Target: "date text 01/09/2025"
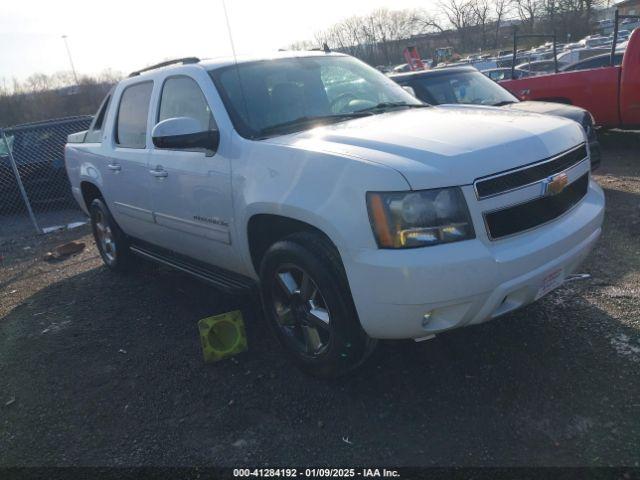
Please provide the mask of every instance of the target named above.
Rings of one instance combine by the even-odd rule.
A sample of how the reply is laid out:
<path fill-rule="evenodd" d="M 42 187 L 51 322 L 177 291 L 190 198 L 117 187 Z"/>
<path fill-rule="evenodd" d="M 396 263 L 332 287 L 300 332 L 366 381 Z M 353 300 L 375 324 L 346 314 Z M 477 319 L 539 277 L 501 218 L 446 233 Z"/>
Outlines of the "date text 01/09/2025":
<path fill-rule="evenodd" d="M 300 477 L 311 478 L 343 478 L 356 477 L 375 478 L 379 477 L 396 478 L 400 476 L 397 470 L 373 468 L 354 469 L 352 468 L 343 469 L 339 468 L 308 468 L 304 469 L 290 468 L 268 468 L 250 469 L 233 469 L 233 477 L 275 477 L 296 478 Z"/>

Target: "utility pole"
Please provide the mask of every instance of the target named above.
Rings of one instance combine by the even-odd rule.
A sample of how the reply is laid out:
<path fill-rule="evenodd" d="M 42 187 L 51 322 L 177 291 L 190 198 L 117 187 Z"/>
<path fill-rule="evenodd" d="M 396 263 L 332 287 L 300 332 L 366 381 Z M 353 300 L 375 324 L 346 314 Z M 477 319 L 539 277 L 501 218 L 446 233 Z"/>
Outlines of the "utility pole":
<path fill-rule="evenodd" d="M 68 46 L 67 39 L 67 35 L 62 35 L 62 39 L 63 39 L 68 56 L 71 67 L 75 81 L 76 85 L 79 85 L 78 79 L 75 68 L 73 62 L 69 47 Z"/>

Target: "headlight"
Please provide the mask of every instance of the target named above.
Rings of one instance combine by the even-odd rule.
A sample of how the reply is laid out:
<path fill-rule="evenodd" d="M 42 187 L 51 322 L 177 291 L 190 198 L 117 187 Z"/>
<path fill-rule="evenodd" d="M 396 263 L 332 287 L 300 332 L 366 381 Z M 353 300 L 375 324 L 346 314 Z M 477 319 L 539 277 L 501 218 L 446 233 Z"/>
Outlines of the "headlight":
<path fill-rule="evenodd" d="M 371 225 L 379 247 L 384 248 L 412 248 L 428 246 L 476 238 L 466 203 L 460 187 L 410 192 L 367 192 L 367 204 Z"/>

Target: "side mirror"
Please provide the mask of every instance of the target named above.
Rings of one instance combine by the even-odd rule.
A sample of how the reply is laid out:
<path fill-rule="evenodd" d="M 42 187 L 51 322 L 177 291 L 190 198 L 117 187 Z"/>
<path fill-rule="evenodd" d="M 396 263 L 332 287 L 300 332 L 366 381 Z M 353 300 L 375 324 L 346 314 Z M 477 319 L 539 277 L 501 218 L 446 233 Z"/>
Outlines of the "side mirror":
<path fill-rule="evenodd" d="M 203 131 L 199 123 L 194 118 L 186 117 L 176 117 L 164 120 L 158 123 L 152 130 L 152 139 L 153 143 L 157 148 L 166 149 L 202 149 L 211 153 L 215 153 L 219 145 L 219 131 L 216 129 Z"/>
<path fill-rule="evenodd" d="M 404 90 L 408 93 L 415 97 L 416 97 L 416 94 L 414 88 L 410 86 L 402 86 L 403 90 Z"/>

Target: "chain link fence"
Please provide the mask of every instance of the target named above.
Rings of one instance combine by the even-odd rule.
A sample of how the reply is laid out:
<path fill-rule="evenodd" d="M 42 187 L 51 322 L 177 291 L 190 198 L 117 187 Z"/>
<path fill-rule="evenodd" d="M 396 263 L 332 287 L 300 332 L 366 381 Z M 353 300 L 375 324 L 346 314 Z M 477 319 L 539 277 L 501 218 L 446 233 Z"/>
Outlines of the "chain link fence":
<path fill-rule="evenodd" d="M 69 134 L 88 129 L 92 116 L 78 116 L 51 120 L 0 129 L 0 239 L 27 234 L 31 232 L 44 233 L 81 221 L 85 221 L 85 217 L 72 195 L 64 161 L 64 147 Z"/>

